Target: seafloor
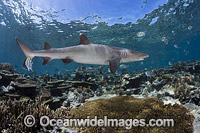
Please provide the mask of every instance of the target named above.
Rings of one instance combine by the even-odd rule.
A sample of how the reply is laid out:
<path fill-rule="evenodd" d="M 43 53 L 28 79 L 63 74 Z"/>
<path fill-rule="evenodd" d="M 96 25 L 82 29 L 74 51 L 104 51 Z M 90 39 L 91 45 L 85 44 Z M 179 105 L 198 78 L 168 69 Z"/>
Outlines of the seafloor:
<path fill-rule="evenodd" d="M 112 74 L 108 72 L 102 72 L 95 69 L 89 68 L 78 69 L 71 74 L 64 73 L 51 75 L 47 73 L 45 74 L 31 75 L 19 73 L 14 70 L 11 64 L 5 63 L 0 64 L 0 131 L 4 133 L 16 132 L 67 132 L 71 131 L 78 132 L 138 132 L 172 132 L 181 133 L 185 132 L 190 133 L 194 132 L 199 133 L 200 131 L 200 61 L 190 61 L 188 62 L 179 62 L 169 67 L 151 70 L 151 71 L 131 73 L 127 71 L 120 73 Z M 41 127 L 39 123 L 39 117 L 43 115 L 47 115 L 52 118 L 85 118 L 89 115 L 91 118 L 97 115 L 101 118 L 105 115 L 111 118 L 143 118 L 148 120 L 154 118 L 154 119 L 171 118 L 175 120 L 175 124 L 174 127 L 139 127 L 126 130 L 125 128 L 99 127 L 66 127 L 58 128 L 47 126 L 49 127 Z M 32 127 L 26 127 L 23 122 L 24 117 L 30 114 L 36 117 L 36 124 Z"/>

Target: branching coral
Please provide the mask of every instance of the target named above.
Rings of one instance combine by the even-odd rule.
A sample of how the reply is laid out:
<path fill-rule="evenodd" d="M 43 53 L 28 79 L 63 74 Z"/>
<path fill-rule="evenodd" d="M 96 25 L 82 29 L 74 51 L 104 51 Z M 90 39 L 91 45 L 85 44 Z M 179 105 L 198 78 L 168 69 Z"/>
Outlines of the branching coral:
<path fill-rule="evenodd" d="M 4 101 L 0 101 L 0 131 L 2 132 L 3 130 L 9 133 L 13 133 L 13 132 L 17 133 L 28 132 L 34 132 L 43 131 L 43 129 L 40 124 L 39 121 L 40 117 L 44 115 L 48 116 L 50 118 L 68 118 L 69 116 L 69 109 L 59 109 L 54 112 L 55 111 L 53 111 L 45 105 L 39 102 L 35 103 L 32 101 L 28 99 L 26 99 L 18 101 L 14 100 L 15 101 L 10 100 Z M 26 115 L 33 115 L 35 118 L 35 122 L 36 124 L 32 127 L 26 127 L 24 123 L 24 119 Z M 51 127 L 46 127 L 49 128 Z"/>

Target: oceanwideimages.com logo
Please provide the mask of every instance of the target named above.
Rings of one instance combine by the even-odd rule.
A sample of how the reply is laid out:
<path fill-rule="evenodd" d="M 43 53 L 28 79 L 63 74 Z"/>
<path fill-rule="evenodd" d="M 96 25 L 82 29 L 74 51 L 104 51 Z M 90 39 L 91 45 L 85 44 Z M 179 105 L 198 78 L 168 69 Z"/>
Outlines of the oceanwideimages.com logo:
<path fill-rule="evenodd" d="M 153 127 L 157 126 L 158 127 L 173 127 L 174 125 L 174 120 L 172 119 L 150 119 L 146 124 L 146 120 L 144 119 L 110 119 L 106 116 L 102 119 L 95 116 L 94 118 L 90 118 L 90 116 L 89 116 L 85 119 L 51 119 L 47 116 L 44 116 L 40 117 L 40 125 L 44 127 L 50 126 L 55 127 L 125 127 L 126 129 L 130 129 L 133 127 L 149 127 L 147 126 Z M 35 125 L 35 120 L 34 116 L 30 115 L 27 115 L 24 119 L 24 123 L 27 127 L 31 127 Z"/>

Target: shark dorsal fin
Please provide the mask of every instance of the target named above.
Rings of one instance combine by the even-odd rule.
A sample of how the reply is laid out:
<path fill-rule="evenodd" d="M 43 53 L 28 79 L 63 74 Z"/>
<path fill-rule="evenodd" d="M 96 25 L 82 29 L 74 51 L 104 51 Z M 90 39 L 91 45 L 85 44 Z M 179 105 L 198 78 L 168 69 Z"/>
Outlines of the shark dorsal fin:
<path fill-rule="evenodd" d="M 47 50 L 53 48 L 46 42 L 44 42 L 44 50 Z"/>
<path fill-rule="evenodd" d="M 83 45 L 87 45 L 91 43 L 89 39 L 83 34 L 81 32 L 80 37 L 80 43 L 77 45 L 81 45 L 79 44 Z"/>

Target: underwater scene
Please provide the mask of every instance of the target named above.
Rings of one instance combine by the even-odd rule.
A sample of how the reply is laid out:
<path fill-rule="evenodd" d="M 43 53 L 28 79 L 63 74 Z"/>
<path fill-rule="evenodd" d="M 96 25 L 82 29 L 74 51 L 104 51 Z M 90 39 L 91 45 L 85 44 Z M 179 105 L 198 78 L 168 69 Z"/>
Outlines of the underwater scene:
<path fill-rule="evenodd" d="M 14 0 L 0 0 L 0 132 L 3 133 L 52 133 L 77 133 L 81 132 L 90 133 L 113 133 L 148 133 L 200 133 L 200 0 L 108 0 Z"/>

